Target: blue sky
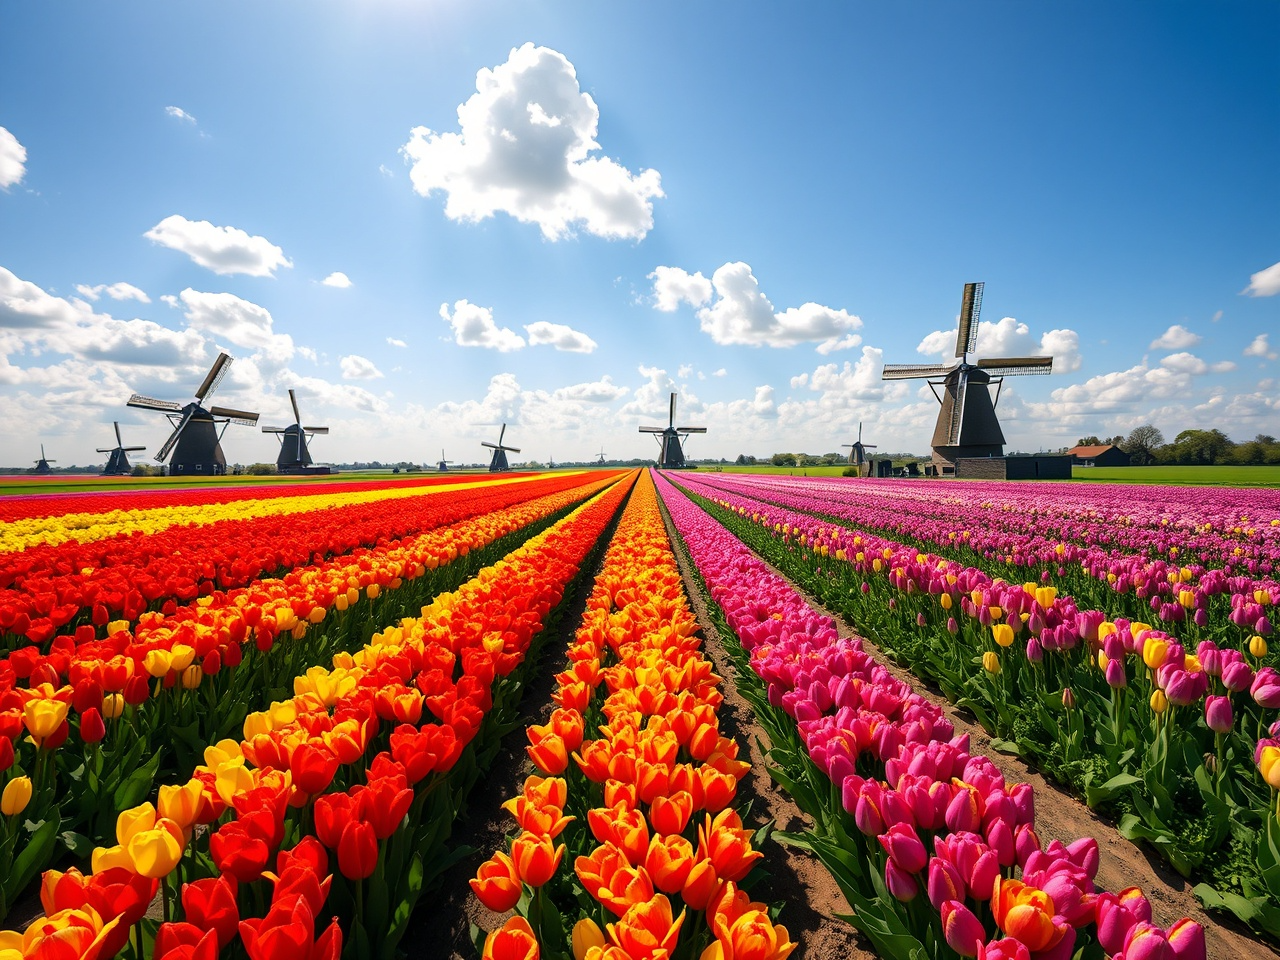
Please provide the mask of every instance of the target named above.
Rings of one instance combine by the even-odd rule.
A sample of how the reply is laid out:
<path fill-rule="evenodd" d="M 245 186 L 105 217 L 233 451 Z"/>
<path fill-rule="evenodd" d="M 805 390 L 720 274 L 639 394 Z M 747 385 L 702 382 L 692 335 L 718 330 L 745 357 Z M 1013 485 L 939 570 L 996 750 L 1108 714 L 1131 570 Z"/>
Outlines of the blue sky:
<path fill-rule="evenodd" d="M 96 463 L 117 418 L 128 442 L 159 447 L 168 421 L 122 405 L 132 391 L 186 402 L 220 348 L 238 358 L 215 402 L 262 411 L 264 423 L 285 421 L 288 387 L 298 390 L 305 420 L 333 427 L 313 448 L 321 459 L 478 460 L 503 419 L 511 442 L 537 461 L 649 455 L 657 448 L 636 426 L 665 421 L 668 391 L 681 392 L 679 421 L 710 428 L 686 447 L 690 457 L 837 450 L 858 428 L 882 449 L 926 451 L 938 405 L 920 382 L 883 383 L 882 363 L 936 362 L 950 342 L 964 282 L 986 281 L 979 355 L 1053 354 L 1053 376 L 1009 380 L 998 404 L 1011 449 L 1035 450 L 1153 422 L 1167 433 L 1218 426 L 1237 439 L 1280 432 L 1280 73 L 1276 3 L 491 3 L 375 1 L 319 4 L 6 3 L 0 15 L 0 462 L 19 465 L 45 448 L 62 463 Z M 274 459 L 274 438 L 233 426 L 223 443 L 232 462 Z"/>

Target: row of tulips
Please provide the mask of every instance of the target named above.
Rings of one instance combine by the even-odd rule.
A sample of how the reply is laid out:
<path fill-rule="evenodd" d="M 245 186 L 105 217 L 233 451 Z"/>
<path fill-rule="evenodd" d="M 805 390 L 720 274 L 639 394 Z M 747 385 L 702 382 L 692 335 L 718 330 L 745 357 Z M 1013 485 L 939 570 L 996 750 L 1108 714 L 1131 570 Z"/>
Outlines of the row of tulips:
<path fill-rule="evenodd" d="M 110 621 L 134 621 L 146 611 L 170 611 L 178 604 L 314 562 L 393 541 L 584 482 L 581 475 L 544 480 L 373 491 L 376 499 L 345 505 L 336 496 L 315 495 L 288 500 L 311 505 L 307 513 L 244 518 L 223 515 L 223 507 L 202 508 L 200 522 L 151 531 L 144 524 L 122 524 L 116 537 L 85 543 L 70 541 L 0 555 L 0 646 L 14 649 L 47 643 L 59 631 L 101 637 Z"/>
<path fill-rule="evenodd" d="M 139 531 L 153 534 L 175 525 L 201 524 L 211 515 L 224 519 L 249 519 L 268 516 L 286 516 L 315 510 L 322 501 L 332 506 L 345 506 L 415 496 L 435 487 L 450 488 L 494 481 L 455 479 L 448 484 L 430 485 L 352 485 L 345 491 L 294 492 L 291 496 L 269 497 L 220 497 L 216 503 L 168 504 L 142 509 L 129 509 L 116 504 L 103 513 L 66 513 L 12 520 L 4 526 L 0 548 L 4 553 L 21 551 L 41 544 L 54 546 L 71 540 L 82 544 Z M 511 477 L 506 482 L 518 482 L 528 478 Z"/>
<path fill-rule="evenodd" d="M 809 516 L 721 492 L 717 501 L 705 501 L 730 527 L 920 676 L 937 683 L 952 701 L 971 710 L 996 737 L 998 747 L 1035 759 L 1045 771 L 1077 789 L 1092 806 L 1105 805 L 1120 818 L 1120 832 L 1131 840 L 1148 842 L 1179 871 L 1204 880 L 1196 890 L 1206 904 L 1231 910 L 1259 929 L 1280 936 L 1280 873 L 1271 869 L 1280 838 L 1271 824 L 1276 789 L 1259 772 L 1263 757 L 1253 746 L 1280 709 L 1280 686 L 1272 667 L 1253 668 L 1266 643 L 1258 636 L 1246 652 L 1204 641 L 1193 653 L 1150 625 L 1078 608 L 1071 597 L 1058 596 L 1053 588 L 994 580 L 983 571 L 869 535 L 850 535 Z M 690 490 L 719 491 L 683 480 Z"/>
<path fill-rule="evenodd" d="M 0 867 L 16 864 L 0 887 L 0 913 L 25 880 L 55 856 L 60 841 L 80 854 L 110 831 L 114 811 L 138 803 L 158 773 L 188 775 L 206 744 L 231 734 L 263 697 L 282 696 L 297 674 L 367 640 L 376 625 L 411 611 L 442 590 L 449 590 L 577 502 L 611 482 L 603 479 L 432 531 L 376 552 L 296 571 L 281 580 L 202 599 L 165 618 L 155 614 L 132 633 L 122 627 L 108 637 L 28 662 L 22 679 L 13 671 L 14 659 L 0 666 L 0 770 L 13 766 L 9 776 L 34 776 L 37 797 L 26 829 L 13 831 L 0 846 Z"/>
<path fill-rule="evenodd" d="M 44 481 L 34 479 L 30 493 L 0 498 L 0 520 L 6 523 L 44 517 L 58 517 L 69 514 L 106 514 L 115 511 L 143 511 L 180 506 L 206 506 L 241 500 L 320 495 L 402 487 L 425 487 L 459 482 L 457 475 L 434 475 L 377 480 L 344 480 L 335 478 L 324 480 L 287 478 L 270 482 L 208 483 L 193 480 L 184 485 L 176 478 L 169 482 L 145 481 L 132 489 L 69 491 L 47 494 L 38 489 Z M 59 478 L 59 486 L 71 478 Z"/>
<path fill-rule="evenodd" d="M 1166 928 L 1152 924 L 1151 904 L 1136 888 L 1113 893 L 1096 888 L 1099 850 L 1094 838 L 1043 845 L 1036 833 L 1033 792 L 1028 784 L 1009 784 L 990 759 L 970 753 L 967 736 L 958 736 L 942 713 L 873 661 L 856 638 L 841 638 L 832 620 L 810 607 L 788 582 L 768 569 L 743 543 L 663 480 L 659 487 L 691 559 L 739 646 L 733 652 L 743 669 L 739 688 L 753 701 L 774 745 L 770 756 L 781 763 L 780 778 L 815 824 L 812 830 L 791 840 L 814 851 L 832 872 L 855 911 L 848 919 L 869 937 L 884 957 L 980 957 L 986 960 L 1046 960 L 1103 954 L 1123 960 L 1157 957 L 1198 960 L 1206 955 L 1205 930 L 1186 918 Z"/>
<path fill-rule="evenodd" d="M 481 902 L 496 913 L 516 908 L 517 914 L 488 936 L 481 950 L 487 959 L 576 956 L 577 960 L 640 960 L 673 956 L 780 960 L 794 949 L 784 926 L 774 924 L 765 905 L 754 901 L 739 887 L 761 856 L 732 803 L 749 764 L 738 759 L 738 743 L 719 732 L 720 680 L 703 654 L 650 478 L 646 474 L 636 489 L 606 553 L 553 698 L 558 705 L 546 723 L 528 728 L 528 755 L 538 771 L 506 805 L 521 830 L 509 846 L 481 866 L 471 885 Z"/>
<path fill-rule="evenodd" d="M 372 637 L 356 654 L 338 654 L 329 669 L 316 667 L 295 679 L 295 696 L 245 718 L 244 738 L 211 745 L 189 782 L 161 787 L 156 801 L 123 811 L 116 822 L 116 845 L 94 849 L 88 876 L 77 870 L 46 873 L 40 888 L 47 915 L 22 933 L 0 933 L 0 950 L 13 949 L 16 957 L 107 958 L 129 947 L 134 956 L 202 957 L 247 955 L 253 960 L 393 956 L 420 892 L 448 861 L 447 839 L 462 800 L 493 751 L 523 686 L 522 665 L 533 641 L 623 501 L 630 483 L 619 481 L 469 581 Z M 158 928 L 144 916 L 158 889 L 164 914 Z"/>
<path fill-rule="evenodd" d="M 1025 500 L 1036 496 L 1020 492 L 1018 484 L 1005 485 L 1007 501 L 984 500 L 981 508 L 956 505 L 959 494 L 942 495 L 937 484 L 905 484 L 905 493 L 890 496 L 858 481 L 827 480 L 801 486 L 790 477 L 727 477 L 715 479 L 715 486 L 777 505 L 814 514 L 857 531 L 891 537 L 1012 578 L 1052 583 L 1082 602 L 1137 620 L 1151 619 L 1187 645 L 1231 631 L 1228 622 L 1245 635 L 1270 635 L 1280 598 L 1280 519 L 1264 519 L 1280 511 L 1270 491 L 1254 491 L 1255 520 L 1224 530 L 1185 504 L 1183 515 L 1195 530 L 1170 525 L 1163 512 L 1152 514 L 1144 525 L 1135 521 L 1110 528 L 1126 535 L 1105 539 L 1097 528 L 1115 520 L 1116 509 L 1058 520 Z M 1158 546 L 1182 538 L 1195 544 L 1184 549 Z M 1132 489 L 1122 502 L 1126 508 L 1133 504 Z M 1106 494 L 1098 496 L 1098 504 L 1109 504 Z"/>

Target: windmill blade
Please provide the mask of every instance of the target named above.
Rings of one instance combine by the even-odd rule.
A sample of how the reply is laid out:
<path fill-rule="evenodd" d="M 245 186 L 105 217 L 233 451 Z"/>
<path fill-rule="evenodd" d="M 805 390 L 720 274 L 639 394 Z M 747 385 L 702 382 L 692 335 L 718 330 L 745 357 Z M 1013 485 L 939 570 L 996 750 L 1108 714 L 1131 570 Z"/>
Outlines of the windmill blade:
<path fill-rule="evenodd" d="M 114 428 L 117 439 L 117 446 L 123 446 L 122 442 L 119 425 L 118 421 L 113 421 Z"/>
<path fill-rule="evenodd" d="M 664 433 L 667 428 L 647 426 L 639 426 L 639 432 L 643 433 L 660 434 Z"/>
<path fill-rule="evenodd" d="M 669 426 L 674 426 L 674 418 L 676 410 L 677 398 L 677 393 L 672 392 L 670 396 Z"/>
<path fill-rule="evenodd" d="M 511 447 L 507 446 L 503 446 L 498 449 L 500 449 L 509 452 L 517 453 L 521 452 L 520 448 Z"/>
<path fill-rule="evenodd" d="M 996 358 L 979 361 L 977 366 L 985 372 L 993 376 L 1044 375 L 1052 373 L 1053 357 L 1024 357 L 1022 358 Z"/>
<path fill-rule="evenodd" d="M 678 433 L 689 434 L 704 434 L 708 431 L 706 427 L 697 427 L 684 426 L 676 428 Z"/>
<path fill-rule="evenodd" d="M 144 409 L 176 412 L 182 410 L 182 405 L 175 402 L 158 400 L 134 393 L 127 402 L 126 406 Z"/>
<path fill-rule="evenodd" d="M 877 449 L 879 445 L 867 444 L 862 444 L 863 449 Z"/>
<path fill-rule="evenodd" d="M 170 436 L 153 457 L 158 462 L 163 463 L 168 457 L 190 419 L 195 411 L 196 407 L 192 405 L 183 415 Z"/>
<path fill-rule="evenodd" d="M 967 393 L 968 376 L 966 372 L 961 372 L 956 384 L 956 391 L 948 433 L 948 445 L 958 445 L 963 422 L 964 406 Z"/>
<path fill-rule="evenodd" d="M 295 417 L 295 423 L 301 426 L 301 421 L 300 414 L 296 398 L 294 389 L 290 388 L 288 392 L 289 397 Z"/>
<path fill-rule="evenodd" d="M 113 453 L 115 450 L 115 448 L 96 448 L 96 452 L 103 453 Z"/>
<path fill-rule="evenodd" d="M 141 452 L 147 449 L 145 446 L 133 446 L 131 447 L 122 447 L 121 449 L 127 452 Z"/>
<path fill-rule="evenodd" d="M 326 426 L 304 426 L 300 429 L 309 434 L 318 435 L 327 435 L 330 429 Z"/>
<path fill-rule="evenodd" d="M 225 417 L 235 423 L 248 426 L 255 426 L 260 416 L 257 412 L 248 412 L 217 406 L 209 407 L 209 413 L 216 417 Z"/>
<path fill-rule="evenodd" d="M 41 444 L 41 458 L 39 459 L 43 460 L 46 459 L 46 455 L 45 450 L 43 444 Z"/>
<path fill-rule="evenodd" d="M 261 431 L 265 434 L 284 434 L 288 428 L 279 426 L 262 426 Z"/>
<path fill-rule="evenodd" d="M 498 444 L 500 446 L 502 445 L 505 433 L 505 429 L 506 425 L 504 421 L 501 426 L 499 439 Z"/>
<path fill-rule="evenodd" d="M 946 364 L 915 364 L 905 365 L 891 364 L 884 366 L 882 373 L 882 380 L 921 379 L 944 375 L 952 369 Z"/>
<path fill-rule="evenodd" d="M 197 400 L 202 401 L 215 390 L 228 371 L 233 358 L 226 354 L 221 352 L 195 394 Z"/>
<path fill-rule="evenodd" d="M 503 449 L 499 445 L 484 441 L 482 441 L 481 444 L 482 446 L 493 449 Z"/>
<path fill-rule="evenodd" d="M 965 283 L 962 301 L 955 356 L 962 357 L 975 350 L 980 311 L 982 302 L 984 283 Z"/>

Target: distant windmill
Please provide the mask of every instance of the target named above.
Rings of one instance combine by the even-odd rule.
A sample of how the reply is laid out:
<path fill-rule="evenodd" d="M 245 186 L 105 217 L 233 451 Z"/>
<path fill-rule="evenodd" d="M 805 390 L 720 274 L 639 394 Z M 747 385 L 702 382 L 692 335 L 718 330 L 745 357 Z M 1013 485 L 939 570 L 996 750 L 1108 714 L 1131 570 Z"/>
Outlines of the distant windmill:
<path fill-rule="evenodd" d="M 670 395 L 670 404 L 669 423 L 667 427 L 639 427 L 639 432 L 659 435 L 660 455 L 658 466 L 664 469 L 682 469 L 686 467 L 683 446 L 685 438 L 690 434 L 704 434 L 708 431 L 706 427 L 675 426 L 675 415 L 678 395 L 673 391 Z"/>
<path fill-rule="evenodd" d="M 327 435 L 330 428 L 321 426 L 303 426 L 294 390 L 289 388 L 288 393 L 295 418 L 295 423 L 284 427 L 262 426 L 262 433 L 277 434 L 281 445 L 277 461 L 277 471 L 283 474 L 300 473 L 313 464 L 308 448 L 308 441 L 316 435 Z"/>
<path fill-rule="evenodd" d="M 162 464 L 173 453 L 169 465 L 169 475 L 202 474 L 226 474 L 226 460 L 220 445 L 220 439 L 230 423 L 252 426 L 256 425 L 259 414 L 216 406 L 202 407 L 203 401 L 214 392 L 228 370 L 234 358 L 221 352 L 195 394 L 195 400 L 184 405 L 173 402 L 157 400 L 136 394 L 132 395 L 126 405 L 132 407 L 163 412 L 175 426 L 173 432 L 153 458 Z"/>
<path fill-rule="evenodd" d="M 437 465 L 439 472 L 448 472 L 448 465 L 455 462 L 445 459 L 445 452 L 442 447 L 441 458 Z"/>
<path fill-rule="evenodd" d="M 860 420 L 858 431 L 858 440 L 853 444 L 844 444 L 843 447 L 850 447 L 850 453 L 847 461 L 852 465 L 860 467 L 867 463 L 866 451 L 876 449 L 878 445 L 864 444 L 862 441 L 862 423 Z"/>
<path fill-rule="evenodd" d="M 882 375 L 884 380 L 927 379 L 941 407 L 931 442 L 935 463 L 949 471 L 958 457 L 1002 456 L 1005 441 L 995 410 L 1004 376 L 1047 374 L 1052 372 L 1052 357 L 992 358 L 969 363 L 966 357 L 975 350 L 984 284 L 965 283 L 959 321 L 955 355 L 961 361 L 957 364 L 885 365 Z M 996 383 L 996 397 L 992 398 L 989 385 Z"/>
<path fill-rule="evenodd" d="M 604 465 L 606 462 L 606 455 L 602 447 L 599 454 L 598 463 L 600 465 Z"/>
<path fill-rule="evenodd" d="M 46 457 L 43 445 L 41 443 L 41 456 L 38 460 L 34 461 L 35 465 L 33 472 L 37 474 L 46 475 L 52 473 L 51 463 L 55 463 L 58 461 L 47 459 Z"/>
<path fill-rule="evenodd" d="M 124 447 L 122 441 L 118 422 L 113 422 L 117 443 L 115 448 L 98 448 L 95 452 L 110 454 L 102 475 L 113 476 L 125 476 L 131 474 L 131 469 L 127 456 L 127 452 L 140 452 L 146 449 L 142 446 Z"/>
<path fill-rule="evenodd" d="M 489 472 L 505 472 L 511 470 L 506 456 L 507 452 L 519 453 L 521 449 L 502 445 L 505 432 L 505 423 L 502 423 L 498 443 L 481 442 L 482 446 L 494 449 L 489 468 Z"/>
<path fill-rule="evenodd" d="M 553 455 L 549 459 L 548 469 L 555 470 L 556 466 Z"/>

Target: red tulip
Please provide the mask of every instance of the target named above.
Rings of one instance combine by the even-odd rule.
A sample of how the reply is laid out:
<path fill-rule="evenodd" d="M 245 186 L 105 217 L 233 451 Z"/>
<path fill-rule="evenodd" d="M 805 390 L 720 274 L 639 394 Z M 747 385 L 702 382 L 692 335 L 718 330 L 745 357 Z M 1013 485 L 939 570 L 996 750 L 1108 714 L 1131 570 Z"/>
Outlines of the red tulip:
<path fill-rule="evenodd" d="M 236 896 L 237 882 L 232 874 L 225 874 L 217 878 L 207 878 L 184 884 L 181 895 L 184 912 L 188 922 L 203 930 L 215 931 L 219 951 L 225 949 L 236 936 L 239 918 Z"/>
<path fill-rule="evenodd" d="M 219 952 L 218 939 L 213 930 L 204 931 L 189 922 L 167 922 L 162 924 L 157 932 L 152 956 L 166 960 L 216 960 Z"/>
<path fill-rule="evenodd" d="M 223 825 L 210 836 L 210 853 L 220 873 L 229 874 L 240 882 L 250 882 L 259 878 L 269 861 L 271 851 L 266 841 L 250 832 L 244 823 L 237 820 Z"/>
<path fill-rule="evenodd" d="M 91 744 L 98 743 L 105 737 L 106 729 L 100 711 L 96 708 L 90 708 L 82 713 L 80 724 L 80 736 L 84 743 Z"/>
<path fill-rule="evenodd" d="M 359 820 L 352 820 L 344 827 L 337 847 L 339 871 L 349 880 L 362 880 L 370 876 L 376 867 L 378 856 L 377 838 L 371 825 Z"/>

